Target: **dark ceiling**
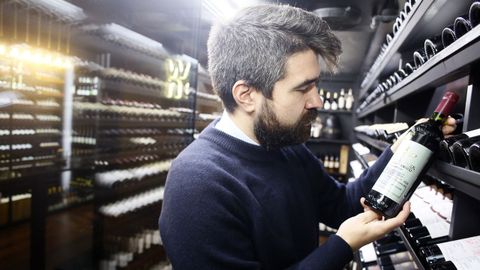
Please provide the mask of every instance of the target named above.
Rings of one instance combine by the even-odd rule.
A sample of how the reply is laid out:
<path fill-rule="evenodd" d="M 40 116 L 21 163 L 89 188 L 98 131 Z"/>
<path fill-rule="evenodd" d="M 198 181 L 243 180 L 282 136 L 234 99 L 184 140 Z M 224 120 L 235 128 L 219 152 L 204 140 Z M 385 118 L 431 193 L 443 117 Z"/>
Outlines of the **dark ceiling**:
<path fill-rule="evenodd" d="M 211 24 L 206 13 L 202 12 L 201 0 L 107 0 L 68 0 L 72 3 L 84 9 L 88 22 L 99 24 L 115 22 L 160 42 L 173 53 L 184 53 L 198 59 L 205 66 L 207 61 L 206 50 L 206 42 Z M 387 19 L 371 28 L 372 18 L 380 14 L 394 14 L 398 12 L 399 3 L 395 0 L 365 0 L 361 1 L 349 0 L 327 0 L 323 1 L 307 0 L 285 0 L 275 1 L 270 1 L 293 5 L 312 11 L 319 9 L 322 15 L 333 15 L 326 18 L 330 25 L 342 42 L 343 53 L 340 59 L 340 66 L 339 73 L 329 79 L 355 82 L 365 71 L 371 63 L 378 52 L 382 42 L 391 25 Z M 389 17 L 380 17 L 384 19 Z"/>

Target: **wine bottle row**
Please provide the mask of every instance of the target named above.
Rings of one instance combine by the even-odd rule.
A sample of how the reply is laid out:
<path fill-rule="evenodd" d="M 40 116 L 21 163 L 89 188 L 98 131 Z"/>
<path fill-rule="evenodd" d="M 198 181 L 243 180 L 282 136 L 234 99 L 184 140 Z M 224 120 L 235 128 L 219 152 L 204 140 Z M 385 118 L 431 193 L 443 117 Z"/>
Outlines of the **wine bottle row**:
<path fill-rule="evenodd" d="M 420 1 L 410 0 L 405 2 L 403 9 L 399 14 L 395 21 L 392 28 L 392 32 L 386 35 L 386 42 L 382 45 L 380 53 L 375 60 L 372 66 L 366 75 L 361 84 L 362 88 L 366 86 L 367 82 L 371 80 L 374 72 L 381 64 L 389 47 L 392 46 L 392 41 L 399 32 L 399 30 L 404 23 L 406 23 L 407 16 L 409 16 L 414 7 L 419 4 Z"/>
<path fill-rule="evenodd" d="M 480 172 L 480 129 L 475 129 L 464 133 L 447 137 L 440 141 L 438 151 L 436 156 L 438 159 L 457 166 L 473 171 Z M 385 124 L 363 125 L 355 127 L 355 131 L 368 136 L 374 139 L 383 141 L 391 144 L 395 142 L 401 134 L 402 134 L 414 123 L 389 123 Z"/>
<path fill-rule="evenodd" d="M 99 211 L 104 215 L 110 217 L 118 217 L 126 215 L 131 212 L 137 211 L 139 209 L 159 202 L 163 200 L 164 188 L 165 187 L 161 186 L 133 196 L 106 205 L 100 206 Z"/>
<path fill-rule="evenodd" d="M 411 254 L 407 249 L 405 244 L 397 232 L 393 231 L 382 238 L 374 242 L 373 244 L 375 252 L 377 265 L 371 266 L 366 269 L 397 270 L 410 270 L 419 269 Z"/>
<path fill-rule="evenodd" d="M 139 74 L 128 70 L 112 68 L 104 68 L 94 73 L 102 79 L 117 81 L 139 85 L 145 87 L 162 90 L 166 88 L 167 84 L 166 82 L 158 78 L 153 77 L 145 74 Z"/>
<path fill-rule="evenodd" d="M 31 212 L 31 193 L 26 193 L 24 194 L 17 194 L 10 197 L 11 198 L 5 197 L 0 199 L 0 225 L 6 225 L 9 221 L 9 215 L 11 215 L 11 222 L 14 222 L 24 220 L 30 218 Z M 11 211 L 10 213 L 9 204 L 11 204 Z"/>
<path fill-rule="evenodd" d="M 414 51 L 411 58 L 413 61 L 407 62 L 391 75 L 385 77 L 383 81 L 379 82 L 377 86 L 363 99 L 356 111 L 358 113 L 365 109 L 369 104 L 382 97 L 382 95 L 392 88 L 401 81 L 413 73 L 417 69 L 428 61 L 440 51 L 449 46 L 459 38 L 464 35 L 474 27 L 479 24 L 480 18 L 479 5 L 478 1 L 471 4 L 468 15 L 462 16 L 456 18 L 452 25 L 445 27 L 439 35 L 425 39 L 422 47 Z"/>
<path fill-rule="evenodd" d="M 126 236 L 109 237 L 106 241 L 106 249 L 109 254 L 108 259 L 104 259 L 100 261 L 100 270 L 107 270 L 128 267 L 130 263 L 134 260 L 136 256 L 139 256 L 155 246 L 159 246 L 162 244 L 159 232 L 158 230 L 150 229 L 145 229 L 132 235 Z"/>
<path fill-rule="evenodd" d="M 464 133 L 446 138 L 440 142 L 439 155 L 439 159 L 457 166 L 475 171 L 480 172 L 480 129 L 476 129 Z"/>
<path fill-rule="evenodd" d="M 410 127 L 412 123 L 401 122 L 399 123 L 387 123 L 383 124 L 365 125 L 361 125 L 354 128 L 355 132 L 366 135 L 374 139 L 381 140 L 390 143 L 394 143 L 398 138 L 402 134 Z"/>
<path fill-rule="evenodd" d="M 168 171 L 170 167 L 172 160 L 162 160 L 164 161 L 153 162 L 137 167 L 121 170 L 115 170 L 98 173 L 95 174 L 95 178 L 97 183 L 102 186 L 106 186 L 111 187 L 119 184 L 125 181 L 130 181 L 135 180 L 139 181 L 144 178 L 149 177 L 163 173 Z"/>
<path fill-rule="evenodd" d="M 151 109 L 132 107 L 121 105 L 104 105 L 100 103 L 84 102 L 75 102 L 73 106 L 76 114 L 75 116 L 79 119 L 100 119 L 122 121 L 149 121 L 172 122 L 180 122 L 185 121 L 191 118 L 191 114 L 180 112 L 172 108 L 166 109 Z"/>
<path fill-rule="evenodd" d="M 325 91 L 324 89 L 320 89 L 319 94 L 323 102 L 323 109 L 326 110 L 336 111 L 339 110 L 345 110 L 349 111 L 352 109 L 354 100 L 352 89 L 349 89 L 347 93 L 342 87 L 339 93 L 335 92 Z"/>

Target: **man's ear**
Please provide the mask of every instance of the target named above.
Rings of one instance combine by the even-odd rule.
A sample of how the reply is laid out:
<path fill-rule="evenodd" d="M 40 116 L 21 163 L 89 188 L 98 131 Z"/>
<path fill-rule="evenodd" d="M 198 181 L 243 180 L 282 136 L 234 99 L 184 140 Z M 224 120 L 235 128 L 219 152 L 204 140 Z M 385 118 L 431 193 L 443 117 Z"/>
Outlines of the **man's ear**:
<path fill-rule="evenodd" d="M 232 88 L 232 93 L 233 97 L 238 105 L 238 107 L 245 111 L 245 112 L 250 113 L 254 112 L 256 107 L 256 103 L 258 98 L 258 94 L 256 89 L 248 85 L 245 81 L 241 80 L 236 82 Z"/>

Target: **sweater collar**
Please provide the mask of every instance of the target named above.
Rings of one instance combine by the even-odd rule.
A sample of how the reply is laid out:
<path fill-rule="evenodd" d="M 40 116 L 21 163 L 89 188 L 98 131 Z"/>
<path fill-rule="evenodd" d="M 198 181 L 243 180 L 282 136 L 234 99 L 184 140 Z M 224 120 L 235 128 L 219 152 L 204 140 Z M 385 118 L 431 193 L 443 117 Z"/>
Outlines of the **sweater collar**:
<path fill-rule="evenodd" d="M 271 150 L 267 151 L 263 146 L 251 144 L 226 133 L 215 128 L 215 126 L 221 118 L 218 118 L 213 121 L 203 130 L 198 138 L 200 140 L 207 140 L 212 142 L 229 152 L 233 154 L 237 155 L 249 160 L 256 160 L 262 162 L 268 162 L 273 160 L 271 159 L 283 159 L 285 150 L 290 147 L 284 147 L 278 150 Z"/>

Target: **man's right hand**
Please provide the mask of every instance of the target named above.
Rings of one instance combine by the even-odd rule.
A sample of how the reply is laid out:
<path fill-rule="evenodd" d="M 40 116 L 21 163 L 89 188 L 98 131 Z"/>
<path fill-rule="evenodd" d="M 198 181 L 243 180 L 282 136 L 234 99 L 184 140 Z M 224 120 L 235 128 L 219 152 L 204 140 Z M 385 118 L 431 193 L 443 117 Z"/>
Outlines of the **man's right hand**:
<path fill-rule="evenodd" d="M 378 214 L 364 204 L 364 198 L 362 197 L 361 202 L 364 207 L 364 212 L 348 219 L 343 222 L 338 229 L 337 233 L 343 240 L 349 244 L 354 252 L 363 246 L 378 239 L 404 223 L 410 212 L 410 202 L 405 203 L 401 212 L 396 217 L 384 220 L 382 216 Z"/>

